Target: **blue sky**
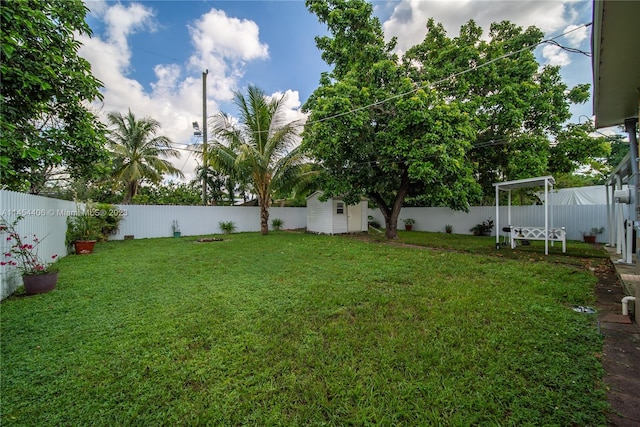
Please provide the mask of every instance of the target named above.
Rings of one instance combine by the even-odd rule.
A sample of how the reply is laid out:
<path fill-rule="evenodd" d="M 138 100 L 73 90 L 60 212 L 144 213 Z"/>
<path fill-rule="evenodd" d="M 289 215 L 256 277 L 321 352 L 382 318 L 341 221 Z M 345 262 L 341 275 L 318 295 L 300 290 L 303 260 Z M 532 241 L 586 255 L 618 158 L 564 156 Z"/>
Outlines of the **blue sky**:
<path fill-rule="evenodd" d="M 90 13 L 86 19 L 93 31 L 92 38 L 82 37 L 81 55 L 91 62 L 93 72 L 104 84 L 104 102 L 96 106 L 101 113 L 130 110 L 138 116 L 150 116 L 161 122 L 162 133 L 181 146 L 198 142 L 193 135 L 192 122 L 197 120 L 202 126 L 202 71 L 209 69 L 207 80 L 207 106 L 209 116 L 220 110 L 233 114 L 232 93 L 253 84 L 270 94 L 286 94 L 291 118 L 303 117 L 300 108 L 318 85 L 320 73 L 328 69 L 315 45 L 314 36 L 326 34 L 326 28 L 306 8 L 303 0 L 248 1 L 170 0 L 115 1 L 85 0 Z M 472 18 L 485 29 L 491 22 L 507 19 L 523 27 L 534 25 L 544 31 L 547 37 L 553 37 L 591 21 L 591 1 L 571 0 L 542 1 L 538 0 L 396 0 L 392 1 L 373 1 L 375 13 L 381 20 L 386 38 L 397 36 L 399 53 L 420 42 L 425 34 L 425 22 L 431 17 L 444 24 L 450 36 L 455 36 L 461 24 Z M 563 78 L 567 84 L 592 83 L 591 59 L 584 55 L 568 52 L 547 44 L 535 50 L 541 64 L 561 65 Z M 590 52 L 591 29 L 582 28 L 558 40 L 562 45 Z M 186 152 L 176 164 L 190 179 L 198 160 Z M 574 122 L 582 122 L 593 115 L 590 102 L 572 109 Z"/>

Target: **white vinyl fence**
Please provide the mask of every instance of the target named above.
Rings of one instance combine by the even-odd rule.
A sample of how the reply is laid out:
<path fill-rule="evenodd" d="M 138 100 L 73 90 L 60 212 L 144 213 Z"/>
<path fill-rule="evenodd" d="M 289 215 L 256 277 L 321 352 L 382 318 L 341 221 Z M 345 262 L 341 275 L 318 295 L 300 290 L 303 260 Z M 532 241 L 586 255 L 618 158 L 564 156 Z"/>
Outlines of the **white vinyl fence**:
<path fill-rule="evenodd" d="M 119 230 L 111 239 L 120 240 L 129 235 L 136 239 L 172 236 L 172 222 L 176 220 L 183 236 L 220 234 L 219 222 L 233 221 L 237 228 L 237 232 L 255 232 L 260 230 L 260 215 L 258 207 L 153 206 L 134 205 L 117 205 L 123 214 Z M 66 217 L 76 211 L 76 203 L 9 191 L 0 190 L 0 213 L 9 222 L 19 215 L 25 216 L 18 226 L 18 231 L 26 236 L 37 235 L 43 241 L 39 248 L 39 254 L 43 260 L 57 254 L 60 258 L 66 254 L 65 240 L 66 226 Z M 451 224 L 455 234 L 471 234 L 470 228 L 488 219 L 495 220 L 495 207 L 472 207 L 468 213 L 453 211 L 447 208 L 402 208 L 400 219 L 415 218 L 414 230 L 444 232 L 446 224 Z M 582 240 L 582 231 L 588 231 L 595 227 L 605 227 L 605 232 L 597 237 L 600 242 L 608 242 L 607 217 L 607 205 L 553 206 L 552 224 L 556 227 L 565 227 L 568 240 Z M 512 226 L 544 226 L 544 206 L 516 206 L 511 208 Z M 283 220 L 283 228 L 288 229 L 306 228 L 306 208 L 287 208 L 271 207 L 270 220 L 278 218 Z M 0 299 L 10 295 L 22 282 L 15 269 L 0 265 Z M 383 217 L 378 209 L 370 209 L 369 213 L 384 227 Z M 507 207 L 501 207 L 500 216 L 502 222 L 499 227 L 507 226 Z M 1 255 L 9 249 L 5 238 L 0 243 Z M 399 221 L 399 228 L 403 229 L 403 222 Z"/>
<path fill-rule="evenodd" d="M 490 205 L 485 207 L 471 207 L 468 213 L 451 210 L 447 208 L 420 208 L 402 208 L 399 218 L 398 228 L 403 229 L 402 219 L 411 218 L 416 220 L 412 230 L 419 231 L 444 232 L 447 224 L 452 225 L 454 234 L 474 234 L 469 230 L 476 225 L 490 219 L 495 221 L 495 207 Z M 597 236 L 598 242 L 608 242 L 608 228 L 607 205 L 568 205 L 566 206 L 553 206 L 549 215 L 550 226 L 557 227 L 565 227 L 567 235 L 567 240 L 582 240 L 582 232 L 588 232 L 593 228 L 605 227 L 604 233 Z M 501 227 L 514 226 L 521 226 L 544 227 L 544 206 L 538 205 L 534 206 L 511 206 L 511 225 L 507 221 L 508 207 L 500 207 L 500 230 L 493 229 L 492 236 L 497 232 L 502 235 Z M 378 209 L 370 210 L 370 214 L 384 227 L 384 218 Z"/>
<path fill-rule="evenodd" d="M 38 255 L 43 261 L 50 260 L 54 254 L 61 258 L 67 254 L 65 242 L 66 226 L 66 218 L 70 212 L 75 212 L 77 205 L 73 202 L 14 192 L 8 191 L 0 191 L 0 214 L 6 221 L 10 223 L 19 216 L 25 217 L 16 225 L 16 231 L 27 238 L 25 242 L 31 243 L 34 235 L 41 241 L 38 247 Z M 6 266 L 0 266 L 0 300 L 12 293 L 22 282 L 20 275 L 14 268 Z M 7 242 L 5 235 L 0 235 L 0 255 L 3 259 L 5 254 L 10 248 L 10 242 Z"/>
<path fill-rule="evenodd" d="M 146 238 L 167 237 L 172 236 L 172 222 L 176 220 L 183 236 L 218 234 L 222 232 L 219 226 L 219 222 L 233 222 L 237 228 L 236 232 L 251 232 L 260 231 L 260 214 L 259 207 L 200 206 L 117 205 L 123 215 L 118 233 L 110 238 L 114 240 L 122 240 L 127 235 L 132 235 L 135 239 Z M 269 223 L 276 218 L 283 219 L 283 229 L 306 228 L 306 208 L 287 208 L 271 207 L 269 211 L 270 215 Z"/>

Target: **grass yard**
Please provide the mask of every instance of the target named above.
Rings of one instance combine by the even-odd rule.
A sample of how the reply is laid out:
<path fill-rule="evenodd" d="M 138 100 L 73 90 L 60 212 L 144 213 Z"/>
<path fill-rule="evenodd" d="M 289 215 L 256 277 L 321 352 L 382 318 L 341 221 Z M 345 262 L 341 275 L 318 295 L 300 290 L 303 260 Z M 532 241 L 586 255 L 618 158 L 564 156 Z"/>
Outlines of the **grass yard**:
<path fill-rule="evenodd" d="M 593 316 L 574 312 L 570 306 L 593 304 L 594 275 L 577 265 L 513 259 L 496 255 L 495 241 L 485 240 L 490 250 L 460 253 L 449 250 L 423 250 L 340 237 L 275 232 L 266 237 L 255 233 L 232 234 L 222 242 L 197 243 L 195 238 L 134 240 L 98 244 L 94 255 L 70 256 L 58 261 L 61 270 L 56 291 L 29 298 L 18 293 L 1 303 L 1 425 L 52 425 L 290 425 L 605 425 L 606 402 L 599 356 L 603 346 Z M 404 241 L 438 233 L 400 233 Z M 478 244 L 473 236 L 466 236 L 471 245 Z"/>

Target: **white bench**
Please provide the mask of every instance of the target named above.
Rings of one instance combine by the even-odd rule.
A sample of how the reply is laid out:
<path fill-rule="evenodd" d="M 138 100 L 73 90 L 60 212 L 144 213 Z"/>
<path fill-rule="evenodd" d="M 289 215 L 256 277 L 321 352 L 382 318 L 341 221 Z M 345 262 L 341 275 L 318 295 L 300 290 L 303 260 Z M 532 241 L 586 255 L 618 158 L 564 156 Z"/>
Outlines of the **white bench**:
<path fill-rule="evenodd" d="M 549 237 L 546 236 L 546 227 L 509 226 L 511 227 L 510 238 L 511 247 L 513 250 L 516 246 L 516 240 L 539 240 L 543 241 L 547 240 L 551 242 L 562 242 L 562 250 L 564 254 L 566 251 L 566 232 L 564 227 L 549 227 Z"/>

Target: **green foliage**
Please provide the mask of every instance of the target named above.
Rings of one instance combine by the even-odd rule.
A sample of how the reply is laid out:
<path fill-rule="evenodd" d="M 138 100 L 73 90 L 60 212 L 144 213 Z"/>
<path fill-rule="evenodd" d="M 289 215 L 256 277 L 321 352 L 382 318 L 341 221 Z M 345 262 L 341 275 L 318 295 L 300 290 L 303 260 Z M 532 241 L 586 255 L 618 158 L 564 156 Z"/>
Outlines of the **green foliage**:
<path fill-rule="evenodd" d="M 0 44 L 2 48 L 0 100 L 0 166 L 3 172 L 2 180 L 5 187 L 14 190 L 38 193 L 56 172 L 61 168 L 72 177 L 91 177 L 96 175 L 95 165 L 106 159 L 104 129 L 94 114 L 86 109 L 87 102 L 102 98 L 99 89 L 103 84 L 92 76 L 89 62 L 77 55 L 81 45 L 74 34 L 90 35 L 91 31 L 84 19 L 88 9 L 81 0 L 10 0 L 2 3 L 0 11 Z"/>
<path fill-rule="evenodd" d="M 472 118 L 465 110 L 464 103 L 428 87 L 414 74 L 411 66 L 402 64 L 392 52 L 396 40 L 385 43 L 380 23 L 372 14 L 372 5 L 365 1 L 310 1 L 306 2 L 308 9 L 317 15 L 320 21 L 326 23 L 332 36 L 317 37 L 316 42 L 327 64 L 334 65 L 333 71 L 321 77 L 320 84 L 303 107 L 311 113 L 304 131 L 303 148 L 321 163 L 326 172 L 320 185 L 327 196 L 341 195 L 347 203 L 355 203 L 364 195 L 374 202 L 385 216 L 387 238 L 396 238 L 398 215 L 405 197 L 428 193 L 436 203 L 463 210 L 478 196 L 479 190 L 472 176 L 472 167 L 464 158 L 476 133 Z"/>
<path fill-rule="evenodd" d="M 458 37 L 449 38 L 442 25 L 429 20 L 425 40 L 407 51 L 403 58 L 406 68 L 418 83 L 438 82 L 434 89 L 449 99 L 461 101 L 460 108 L 472 118 L 473 127 L 476 131 L 472 149 L 468 153 L 468 161 L 474 165 L 475 175 L 485 194 L 484 202 L 491 203 L 494 195 L 492 183 L 500 181 L 548 174 L 550 170 L 571 170 L 589 159 L 589 149 L 581 150 L 569 136 L 574 128 L 561 132 L 562 124 L 570 118 L 569 106 L 573 102 L 581 103 L 587 101 L 589 85 L 579 85 L 571 89 L 560 80 L 559 67 L 539 66 L 532 51 L 528 46 L 534 46 L 542 40 L 543 33 L 535 27 L 524 29 L 506 21 L 491 24 L 488 35 L 472 20 L 462 26 Z M 559 147 L 549 145 L 550 135 L 557 135 L 562 142 Z M 599 147 L 601 143 L 582 139 L 591 148 Z M 593 156 L 597 156 L 602 152 L 593 150 Z M 448 78 L 455 73 L 455 79 Z"/>
<path fill-rule="evenodd" d="M 273 229 L 278 231 L 281 230 L 282 226 L 283 226 L 284 222 L 282 219 L 278 218 L 274 218 L 273 220 L 272 218 L 271 224 Z"/>
<path fill-rule="evenodd" d="M 592 227 L 590 231 L 584 231 L 582 232 L 583 236 L 596 236 L 603 233 L 604 231 L 604 227 Z"/>
<path fill-rule="evenodd" d="M 223 242 L 195 244 L 196 238 L 145 239 L 104 243 L 89 257 L 67 257 L 59 261 L 60 274 L 56 290 L 36 298 L 12 297 L 2 302 L 0 357 L 2 426 L 51 425 L 445 425 L 605 425 L 606 400 L 601 361 L 602 341 L 592 316 L 570 310 L 572 305 L 593 305 L 594 275 L 579 266 L 580 258 L 563 255 L 563 263 L 549 262 L 529 252 L 523 260 L 509 259 L 494 248 L 495 239 L 439 233 L 399 232 L 402 239 L 449 241 L 458 249 L 476 247 L 480 253 L 433 250 L 367 243 L 356 239 L 280 232 L 265 238 L 257 233 L 241 233 Z"/>
<path fill-rule="evenodd" d="M 149 182 L 157 185 L 162 179 L 164 174 L 168 174 L 180 177 L 184 176 L 182 172 L 176 168 L 166 158 L 179 158 L 179 152 L 171 147 L 172 142 L 168 137 L 156 135 L 160 127 L 160 123 L 154 119 L 147 117 L 138 120 L 130 110 L 126 116 L 118 112 L 109 112 L 108 119 L 112 127 L 108 134 L 108 138 L 113 157 L 113 168 L 112 177 L 126 188 L 124 202 L 128 204 L 137 193 L 141 182 Z"/>
<path fill-rule="evenodd" d="M 95 203 L 95 215 L 97 218 L 101 232 L 101 236 L 98 240 L 104 241 L 108 240 L 110 236 L 116 234 L 119 228 L 119 224 L 123 218 L 123 211 L 116 206 L 106 203 Z"/>
<path fill-rule="evenodd" d="M 102 228 L 104 224 L 96 207 L 91 201 L 87 201 L 84 205 L 76 204 L 76 210 L 73 215 L 69 215 L 66 220 L 67 226 L 65 242 L 67 246 L 71 246 L 76 241 L 80 241 L 101 240 L 103 237 L 102 232 Z"/>
<path fill-rule="evenodd" d="M 230 234 L 234 232 L 237 228 L 237 227 L 233 221 L 220 221 L 219 224 L 219 228 L 226 234 Z"/>
<path fill-rule="evenodd" d="M 192 184 L 170 182 L 153 185 L 146 185 L 138 187 L 138 193 L 131 200 L 131 204 L 152 205 L 202 205 L 202 197 L 201 190 L 197 188 Z"/>
<path fill-rule="evenodd" d="M 490 234 L 493 229 L 494 225 L 494 221 L 490 219 L 488 219 L 476 225 L 469 230 L 472 231 L 477 235 L 486 235 Z"/>
<path fill-rule="evenodd" d="M 199 203 L 202 203 L 202 183 L 204 178 L 207 184 L 207 192 L 206 197 L 208 205 L 233 205 L 237 195 L 247 201 L 248 185 L 240 181 L 236 181 L 233 173 L 227 174 L 216 170 L 210 166 L 205 170 L 200 164 L 196 169 L 196 176 L 188 185 L 196 190 L 199 195 L 200 199 Z"/>
<path fill-rule="evenodd" d="M 610 153 L 607 159 L 607 164 L 609 168 L 608 172 L 612 171 L 615 168 L 621 163 L 624 158 L 629 152 L 630 148 L 628 140 L 625 140 L 623 136 L 619 134 L 608 138 L 610 146 Z"/>
<path fill-rule="evenodd" d="M 217 170 L 228 174 L 236 181 L 251 182 L 252 190 L 257 195 L 261 213 L 261 234 L 268 234 L 269 207 L 273 196 L 279 193 L 304 190 L 308 189 L 307 182 L 314 179 L 317 174 L 314 168 L 310 167 L 300 148 L 295 146 L 299 141 L 300 121 L 287 122 L 284 117 L 285 95 L 267 100 L 266 93 L 254 86 L 249 86 L 246 96 L 239 92 L 235 92 L 234 101 L 240 112 L 239 122 L 222 112 L 215 117 L 213 133 L 219 141 L 209 145 L 209 163 Z"/>
<path fill-rule="evenodd" d="M 605 136 L 594 137 L 590 135 L 595 131 L 593 123 L 590 121 L 582 124 L 569 124 L 564 129 L 557 133 L 556 140 L 556 144 L 550 149 L 549 170 L 552 174 L 559 173 L 563 173 L 567 174 L 576 171 L 580 166 L 589 165 L 593 169 L 597 171 L 605 171 L 605 165 L 604 161 L 611 151 L 611 145 Z"/>

